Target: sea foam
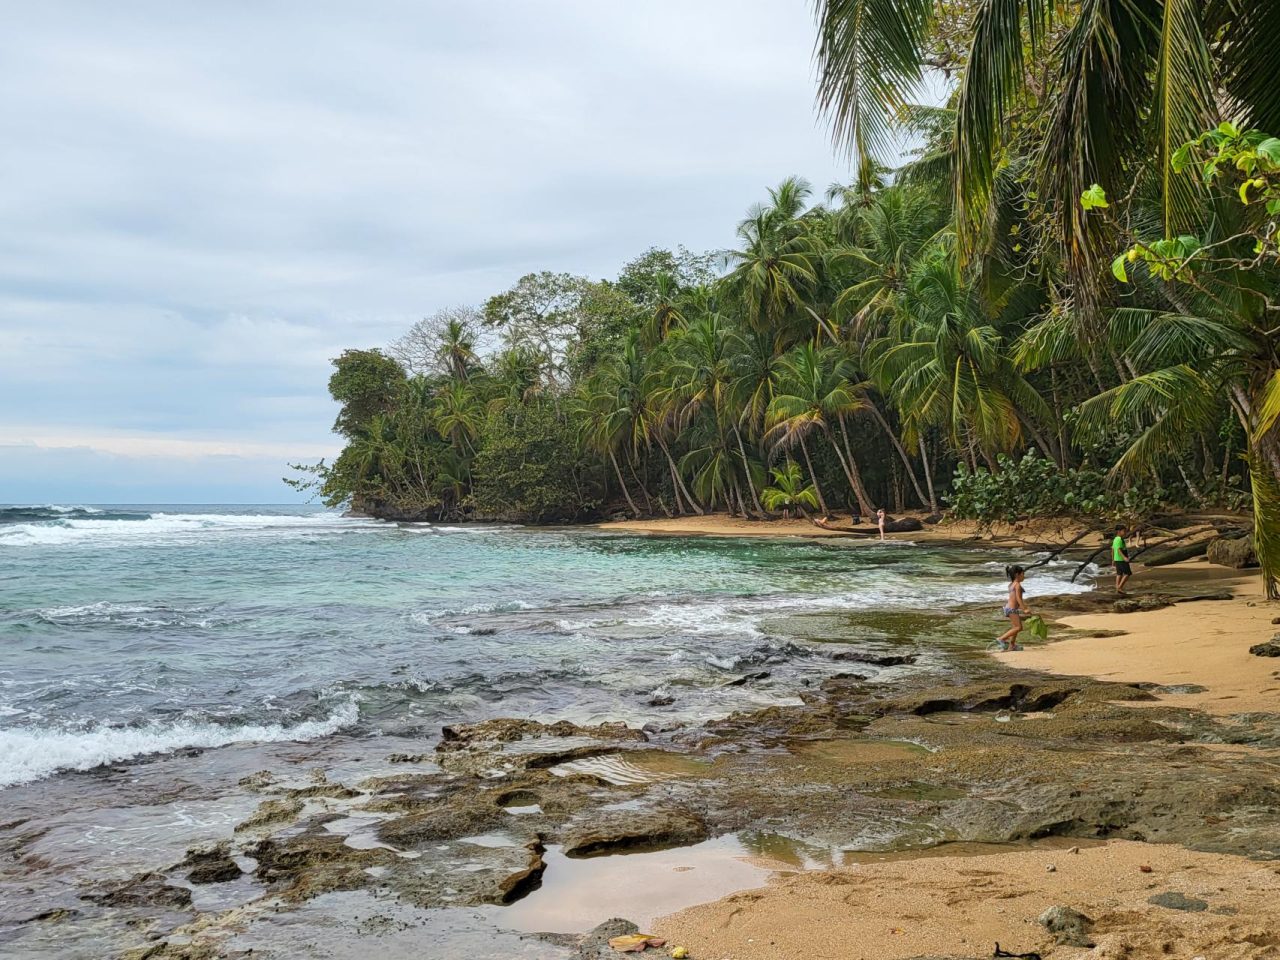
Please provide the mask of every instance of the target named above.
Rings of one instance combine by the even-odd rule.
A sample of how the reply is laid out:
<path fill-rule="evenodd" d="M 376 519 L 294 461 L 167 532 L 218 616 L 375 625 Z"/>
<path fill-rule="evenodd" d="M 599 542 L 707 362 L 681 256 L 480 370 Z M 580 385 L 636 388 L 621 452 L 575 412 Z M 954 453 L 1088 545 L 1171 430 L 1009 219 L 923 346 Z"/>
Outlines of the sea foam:
<path fill-rule="evenodd" d="M 287 726 L 279 724 L 224 726 L 212 723 L 181 722 L 174 724 L 152 724 L 136 727 L 100 727 L 79 731 L 68 730 L 0 729 L 0 788 L 37 780 L 63 770 L 85 771 L 104 764 L 191 747 L 216 747 L 239 742 L 307 741 L 330 735 L 356 722 L 359 710 L 353 701 L 340 705 L 328 718 Z"/>

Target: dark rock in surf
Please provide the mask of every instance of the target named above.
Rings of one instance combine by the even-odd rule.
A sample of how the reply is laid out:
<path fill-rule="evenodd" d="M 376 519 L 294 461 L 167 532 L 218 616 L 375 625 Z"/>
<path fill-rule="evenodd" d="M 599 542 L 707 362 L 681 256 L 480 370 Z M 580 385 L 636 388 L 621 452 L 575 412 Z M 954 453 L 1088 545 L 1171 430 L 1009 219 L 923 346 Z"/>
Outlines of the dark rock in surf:
<path fill-rule="evenodd" d="M 171 885 L 165 875 L 156 871 L 138 874 L 100 894 L 85 894 L 80 899 L 111 907 L 136 907 L 187 908 L 191 907 L 191 893 L 188 889 Z"/>
<path fill-rule="evenodd" d="M 724 683 L 722 686 L 727 687 L 736 687 L 743 686 L 750 682 L 767 679 L 772 675 L 769 671 L 759 671 L 735 678 Z"/>
<path fill-rule="evenodd" d="M 830 659 L 843 662 L 849 661 L 885 667 L 913 664 L 917 659 L 917 655 L 907 654 L 879 654 L 857 651 L 840 651 L 830 655 Z"/>
<path fill-rule="evenodd" d="M 194 847 L 189 850 L 184 860 L 179 864 L 179 868 L 188 868 L 187 881 L 197 885 L 226 882 L 238 879 L 243 872 L 231 857 L 228 843 L 222 842 L 211 846 Z"/>

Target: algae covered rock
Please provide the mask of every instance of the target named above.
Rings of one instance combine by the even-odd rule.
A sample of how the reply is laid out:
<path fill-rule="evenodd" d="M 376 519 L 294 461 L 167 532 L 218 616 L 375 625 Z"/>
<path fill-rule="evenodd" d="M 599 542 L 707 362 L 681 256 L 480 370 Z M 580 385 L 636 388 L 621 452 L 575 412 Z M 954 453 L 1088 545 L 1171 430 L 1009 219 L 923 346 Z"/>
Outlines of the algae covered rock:
<path fill-rule="evenodd" d="M 1277 634 L 1271 641 L 1255 644 L 1249 648 L 1249 652 L 1255 656 L 1268 657 L 1280 657 L 1280 634 Z"/>
<path fill-rule="evenodd" d="M 628 850 L 659 849 L 686 846 L 705 840 L 709 835 L 707 824 L 703 819 L 691 813 L 674 810 L 635 812 L 615 812 L 589 817 L 569 828 L 563 839 L 563 853 L 569 857 L 585 857 Z"/>

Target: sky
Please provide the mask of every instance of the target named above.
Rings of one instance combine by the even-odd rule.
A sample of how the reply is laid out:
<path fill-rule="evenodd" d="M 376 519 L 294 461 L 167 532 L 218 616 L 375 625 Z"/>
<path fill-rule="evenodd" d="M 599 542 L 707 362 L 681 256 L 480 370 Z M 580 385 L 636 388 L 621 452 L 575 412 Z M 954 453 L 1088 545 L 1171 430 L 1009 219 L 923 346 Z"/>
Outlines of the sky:
<path fill-rule="evenodd" d="M 650 246 L 716 249 L 731 245 L 736 221 L 780 179 L 798 173 L 822 188 L 850 174 L 814 109 L 812 8 L 808 0 L 495 0 L 486 3 L 229 0 L 108 3 L 9 4 L 0 41 L 0 355 L 0 503 L 289 502 L 300 498 L 281 483 L 288 462 L 336 455 L 328 361 L 347 347 L 380 347 L 438 308 L 481 302 L 531 271 L 546 269 L 603 278 Z"/>

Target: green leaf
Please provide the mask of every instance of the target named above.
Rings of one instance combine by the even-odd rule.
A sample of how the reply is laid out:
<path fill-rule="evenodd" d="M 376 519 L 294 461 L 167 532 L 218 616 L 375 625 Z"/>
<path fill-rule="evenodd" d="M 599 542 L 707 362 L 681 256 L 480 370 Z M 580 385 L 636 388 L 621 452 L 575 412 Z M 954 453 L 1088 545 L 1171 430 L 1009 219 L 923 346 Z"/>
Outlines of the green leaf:
<path fill-rule="evenodd" d="M 1268 200 L 1266 206 L 1267 213 L 1270 215 L 1280 214 L 1280 197 L 1276 197 Z"/>
<path fill-rule="evenodd" d="M 1081 204 L 1084 210 L 1088 210 L 1096 208 L 1105 208 L 1109 206 L 1104 189 L 1099 184 L 1095 183 L 1081 194 Z"/>
<path fill-rule="evenodd" d="M 1257 146 L 1256 151 L 1259 156 L 1276 165 L 1280 165 L 1280 138 L 1272 137 L 1265 140 Z"/>
<path fill-rule="evenodd" d="M 1126 256 L 1123 254 L 1114 259 L 1112 265 L 1112 273 L 1120 282 L 1127 283 L 1128 279 L 1126 267 Z"/>
<path fill-rule="evenodd" d="M 1202 245 L 1198 237 L 1190 235 L 1181 235 L 1176 239 L 1181 249 L 1181 256 L 1185 258 L 1190 256 L 1200 249 Z"/>
<path fill-rule="evenodd" d="M 1250 201 L 1248 197 L 1248 191 L 1253 184 L 1253 180 L 1246 180 L 1241 185 L 1239 189 L 1239 197 L 1242 204 L 1248 205 Z"/>
<path fill-rule="evenodd" d="M 1170 163 L 1175 172 L 1180 173 L 1188 166 L 1191 160 L 1191 143 L 1185 143 L 1173 153 Z"/>
<path fill-rule="evenodd" d="M 1237 138 L 1239 135 L 1239 130 L 1235 125 L 1227 121 L 1220 123 L 1217 129 L 1219 132 L 1230 138 Z"/>

